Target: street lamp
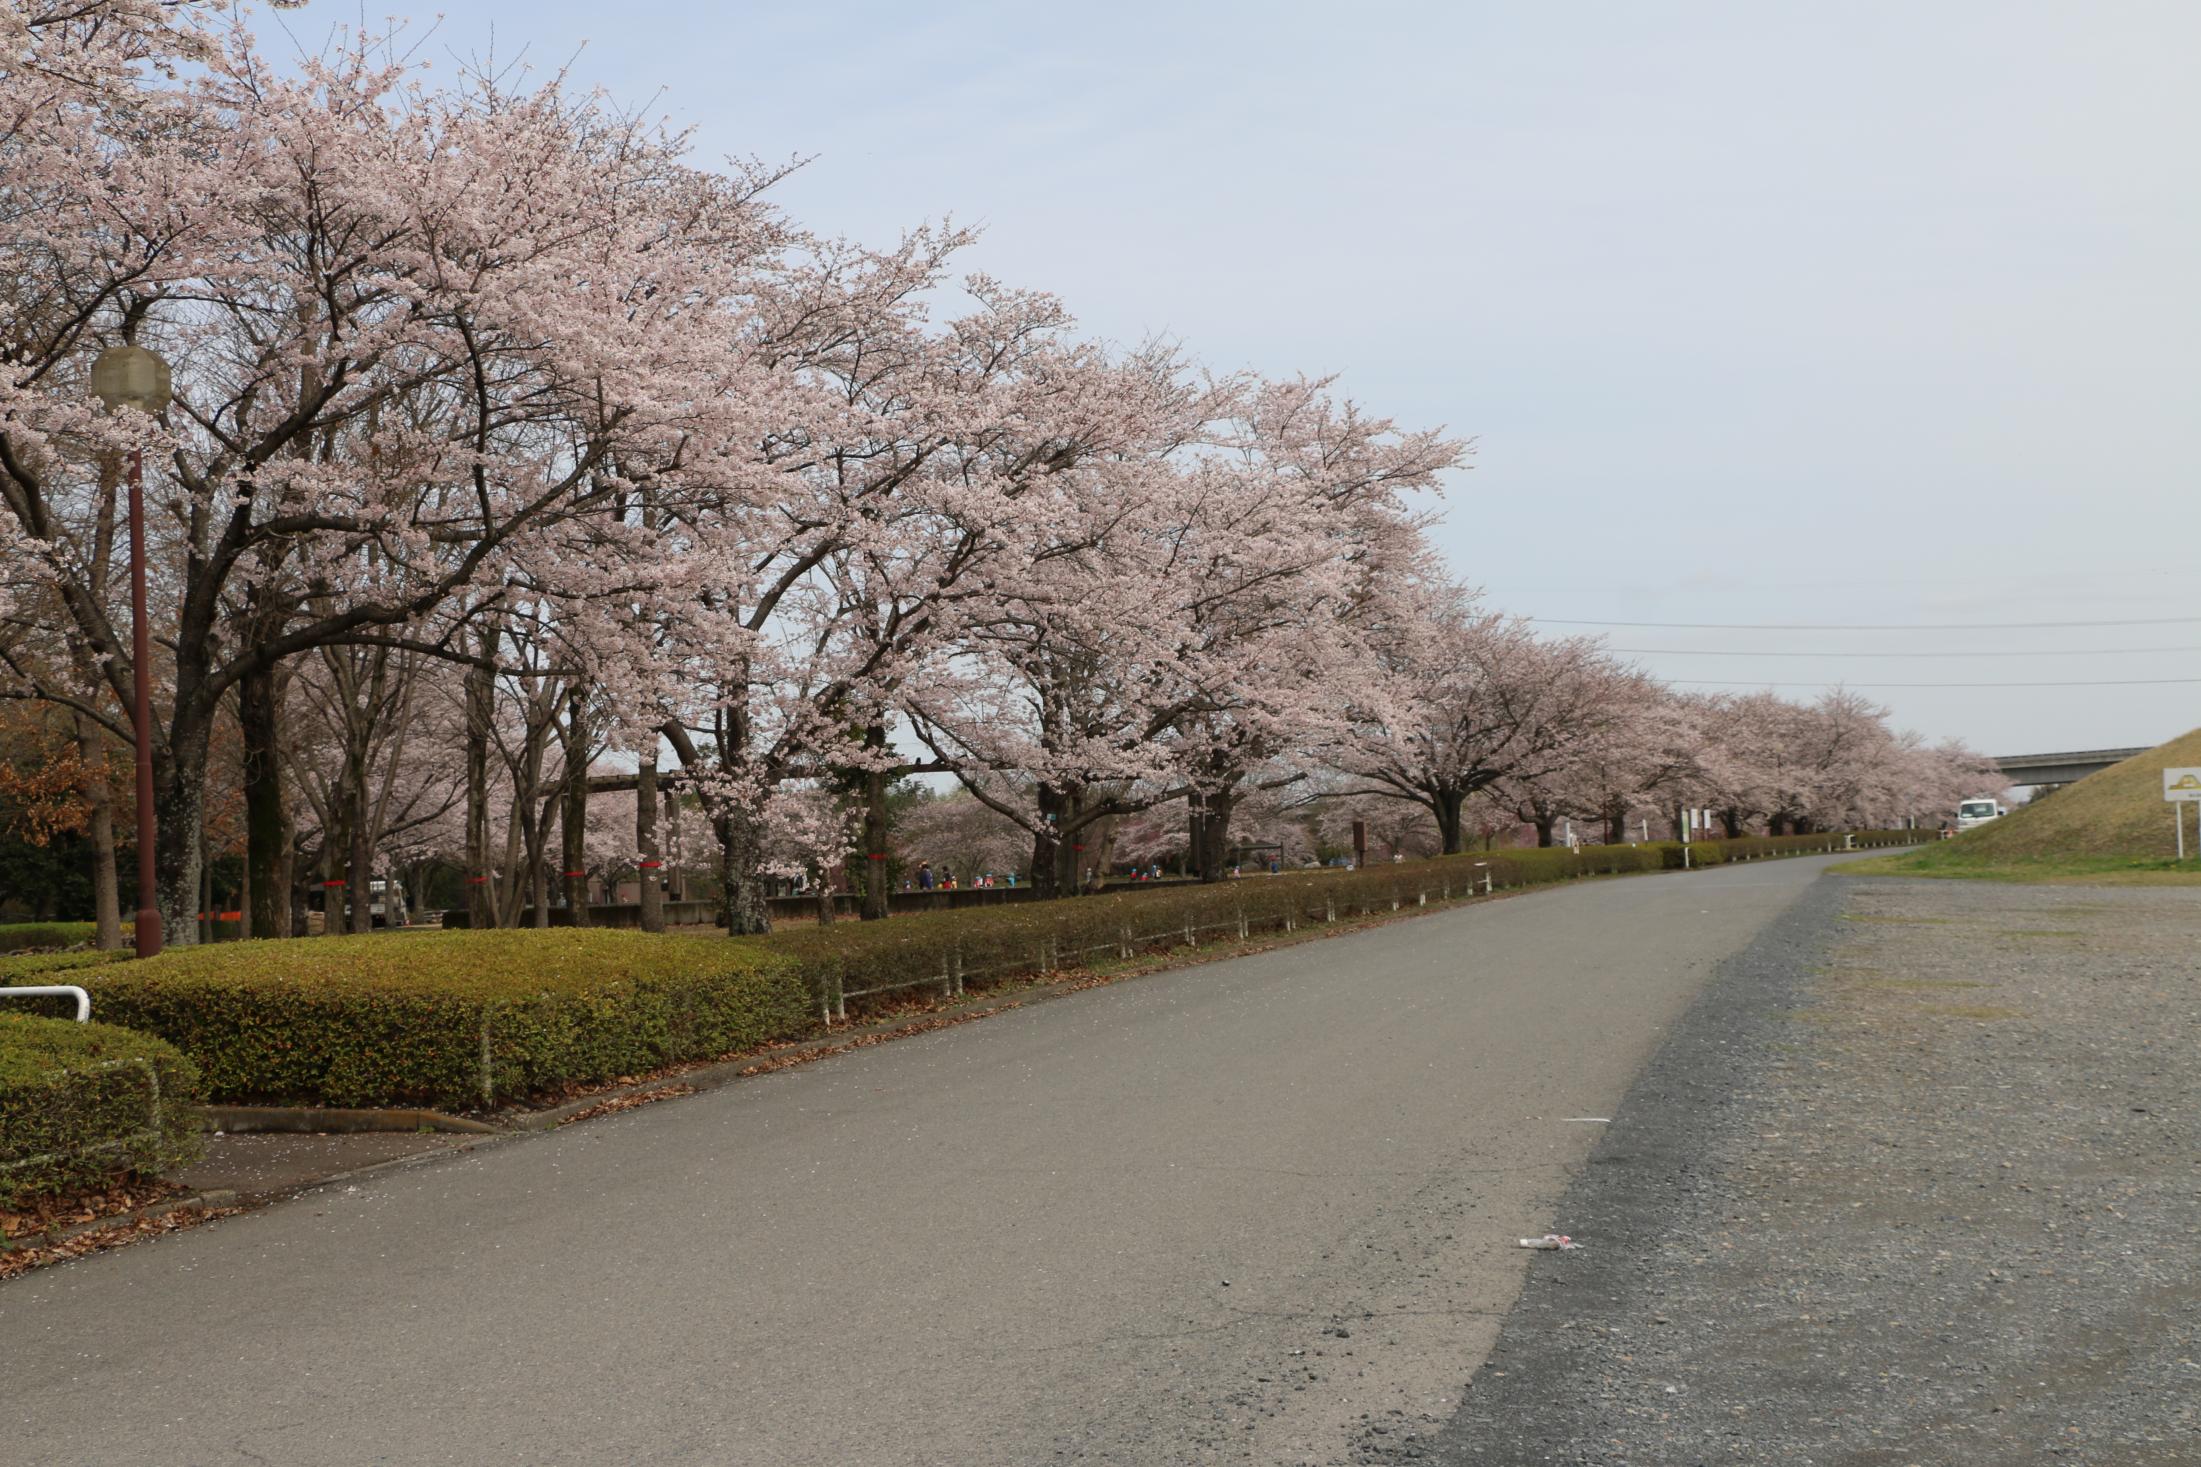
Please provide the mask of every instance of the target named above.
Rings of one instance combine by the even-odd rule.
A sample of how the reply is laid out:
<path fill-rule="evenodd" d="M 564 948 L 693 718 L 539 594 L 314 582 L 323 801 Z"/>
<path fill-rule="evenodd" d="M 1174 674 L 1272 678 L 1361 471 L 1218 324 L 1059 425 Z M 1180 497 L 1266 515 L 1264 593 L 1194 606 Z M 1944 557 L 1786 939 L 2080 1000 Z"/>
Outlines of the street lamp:
<path fill-rule="evenodd" d="M 138 904 L 135 925 L 135 952 L 140 959 L 158 954 L 162 946 L 161 921 L 154 894 L 156 834 L 154 812 L 150 670 L 142 480 L 142 447 L 132 446 L 128 477 L 132 591 L 134 698 L 133 721 L 136 749 Z M 124 344 L 104 351 L 91 367 L 90 391 L 112 412 L 127 406 L 154 418 L 164 411 L 172 398 L 170 366 L 153 350 Z"/>

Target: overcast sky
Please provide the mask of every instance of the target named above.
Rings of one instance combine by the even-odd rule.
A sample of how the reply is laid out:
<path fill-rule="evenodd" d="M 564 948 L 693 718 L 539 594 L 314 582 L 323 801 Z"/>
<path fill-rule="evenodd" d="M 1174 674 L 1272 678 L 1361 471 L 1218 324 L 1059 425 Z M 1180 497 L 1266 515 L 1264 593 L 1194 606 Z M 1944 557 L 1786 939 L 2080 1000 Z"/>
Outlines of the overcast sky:
<path fill-rule="evenodd" d="M 1131 342 L 1156 332 L 1219 368 L 1335 374 L 1366 405 L 1408 425 L 1445 424 L 1478 444 L 1474 467 L 1453 481 L 1438 539 L 1462 579 L 1558 630 L 1602 630 L 1662 677 L 1790 687 L 1797 697 L 1843 679 L 1894 708 L 1898 722 L 1934 737 L 1958 735 L 1992 753 L 2153 743 L 2201 723 L 2201 4 L 1934 0 L 1934 3 L 708 4 L 678 0 L 454 0 L 422 51 L 446 71 L 452 56 L 522 51 L 695 127 L 700 155 L 812 160 L 777 192 L 807 226 L 889 241 L 903 227 L 948 214 L 985 228 L 969 263 L 1014 283 L 1059 292 L 1094 335 Z M 2159 625 L 1920 631 L 1675 630 L 1560 626 L 1563 621 L 1854 625 L 2132 621 L 2191 617 Z M 280 19 L 316 47 L 329 20 L 358 16 L 357 0 L 320 0 Z M 2162 686 L 1904 688 L 1888 685 L 2194 679 Z"/>

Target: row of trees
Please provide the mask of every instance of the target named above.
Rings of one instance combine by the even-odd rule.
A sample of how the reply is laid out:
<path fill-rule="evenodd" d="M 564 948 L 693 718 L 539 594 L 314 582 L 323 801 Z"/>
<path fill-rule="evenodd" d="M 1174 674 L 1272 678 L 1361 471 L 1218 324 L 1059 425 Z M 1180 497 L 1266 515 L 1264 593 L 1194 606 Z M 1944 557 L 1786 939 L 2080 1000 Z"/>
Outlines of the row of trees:
<path fill-rule="evenodd" d="M 274 68 L 229 10 L 145 0 L 29 0 L 0 29 L 0 694 L 36 710 L 41 739 L 66 738 L 108 910 L 131 669 L 117 503 L 126 455 L 145 451 L 155 643 L 157 898 L 169 930 L 187 939 L 210 850 L 241 845 L 252 932 L 288 933 L 297 892 L 317 874 L 364 927 L 375 872 L 441 855 L 462 865 L 475 922 L 538 920 L 612 864 L 655 872 L 703 856 L 733 931 L 761 929 L 773 874 L 857 864 L 871 914 L 884 914 L 891 788 L 913 774 L 950 778 L 1023 841 L 1033 886 L 1074 888 L 1090 837 L 1174 809 L 1205 875 L 1218 875 L 1247 812 L 1372 799 L 1426 811 L 1446 851 L 1493 800 L 1539 830 L 1685 799 L 1777 828 L 1943 810 L 1982 778 L 1963 751 L 1915 749 L 1860 700 L 1681 699 L 1585 640 L 1547 640 L 1449 581 L 1423 538 L 1433 496 L 1465 445 L 1368 415 L 1319 380 L 1212 375 L 1165 342 L 1119 348 L 1081 338 L 1056 299 L 955 270 L 966 234 L 928 226 L 883 249 L 810 234 L 769 203 L 773 167 L 697 168 L 681 139 L 592 97 L 475 74 L 437 89 L 371 35 Z M 176 400 L 162 420 L 96 410 L 84 380 L 99 351 L 125 342 L 155 349 L 173 365 Z"/>

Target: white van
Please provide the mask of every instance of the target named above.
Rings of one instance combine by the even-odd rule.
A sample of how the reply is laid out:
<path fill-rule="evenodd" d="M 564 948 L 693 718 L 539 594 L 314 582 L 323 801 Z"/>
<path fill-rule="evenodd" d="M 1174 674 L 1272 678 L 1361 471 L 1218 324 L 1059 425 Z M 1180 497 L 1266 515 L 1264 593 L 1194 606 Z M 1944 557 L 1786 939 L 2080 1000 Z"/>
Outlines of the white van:
<path fill-rule="evenodd" d="M 1991 822 L 2006 813 L 1995 799 L 1974 799 L 1960 802 L 1957 814 L 1957 828 L 1960 832 Z"/>

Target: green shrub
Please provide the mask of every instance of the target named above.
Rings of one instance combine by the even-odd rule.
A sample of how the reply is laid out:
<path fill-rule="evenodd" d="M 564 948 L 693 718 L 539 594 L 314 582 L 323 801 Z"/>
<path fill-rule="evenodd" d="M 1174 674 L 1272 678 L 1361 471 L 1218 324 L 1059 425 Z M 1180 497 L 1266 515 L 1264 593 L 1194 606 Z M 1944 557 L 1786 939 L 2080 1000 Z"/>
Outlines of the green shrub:
<path fill-rule="evenodd" d="M 84 1024 L 0 1011 L 0 1209 L 37 1196 L 96 1187 L 123 1173 L 161 1174 L 195 1161 L 200 1153 L 197 1074 L 191 1064 L 171 1046 L 155 1038 L 102 1023 Z"/>
<path fill-rule="evenodd" d="M 753 1046 L 804 1031 L 812 1013 L 795 964 L 751 942 L 623 931 L 556 929 L 256 941 L 168 950 L 154 958 L 84 975 L 99 1017 L 162 1036 L 195 1060 L 211 1099 L 228 1102 L 477 1107 Z"/>
<path fill-rule="evenodd" d="M 68 952 L 18 953 L 0 956 L 0 987 L 35 985 L 72 985 L 88 987 L 86 971 L 133 957 L 128 951 L 81 950 Z M 7 1000 L 0 1004 L 0 1012 L 73 1019 L 76 1013 L 73 999 L 58 997 Z"/>
<path fill-rule="evenodd" d="M 1680 866 L 1680 846 L 1669 843 L 1483 852 L 1354 870 L 1327 869 L 1090 896 L 788 929 L 757 942 L 591 929 L 384 934 L 173 948 L 146 962 L 91 952 L 0 958 L 0 984 L 77 982 L 91 990 L 97 1018 L 167 1038 L 197 1064 L 211 1098 L 231 1102 L 479 1107 L 803 1034 L 820 1011 L 838 1014 L 870 994 L 1020 975 L 1163 944 L 1202 941 L 1461 899 L 1489 884 L 1499 889 Z M 1691 864 L 1840 848 L 1840 835 L 1695 843 Z"/>
<path fill-rule="evenodd" d="M 1249 876 L 1217 885 L 1188 884 L 1161 890 L 1120 888 L 1085 897 L 898 916 L 886 921 L 783 929 L 765 941 L 798 961 L 815 1001 L 838 1014 L 851 999 L 935 983 L 949 993 L 966 981 L 1042 972 L 1082 960 L 1128 955 L 1159 943 L 1198 942 L 1458 900 L 1481 890 L 1485 874 L 1498 890 L 1580 877 L 1662 869 L 1662 856 L 1647 846 L 1497 851 L 1415 862 Z"/>
<path fill-rule="evenodd" d="M 1691 842 L 1691 865 L 1702 866 L 1773 857 L 1835 852 L 1847 849 L 1869 849 L 1916 842 L 1916 832 L 1893 831 L 1829 832 L 1775 837 L 1751 836 Z M 1679 843 L 1668 843 L 1672 853 L 1668 866 L 1680 866 Z"/>
<path fill-rule="evenodd" d="M 11 953 L 27 950 L 64 948 L 91 943 L 96 935 L 96 925 L 91 922 L 0 923 L 0 953 Z"/>
<path fill-rule="evenodd" d="M 1119 888 L 1093 896 L 896 916 L 886 921 L 787 928 L 765 939 L 771 947 L 796 959 L 816 1003 L 839 1015 L 854 1001 L 935 985 L 949 993 L 968 981 L 1033 974 L 1095 957 L 1124 956 L 1160 943 L 1194 942 L 1457 900 L 1481 890 L 1486 874 L 1493 889 L 1515 889 L 1584 877 L 1677 869 L 1683 864 L 1678 842 L 1502 849 L 1410 862 L 1250 876 L 1215 885 L 1188 884 L 1161 890 Z M 1730 859 L 1842 849 L 1839 834 L 1691 844 L 1692 866 L 1716 865 Z M 1860 835 L 1857 845 L 1892 843 Z"/>
<path fill-rule="evenodd" d="M 19 983 L 72 983 L 79 979 L 56 975 L 132 959 L 134 955 L 127 950 L 108 951 L 86 949 L 66 952 L 22 952 L 0 955 L 0 985 Z"/>

